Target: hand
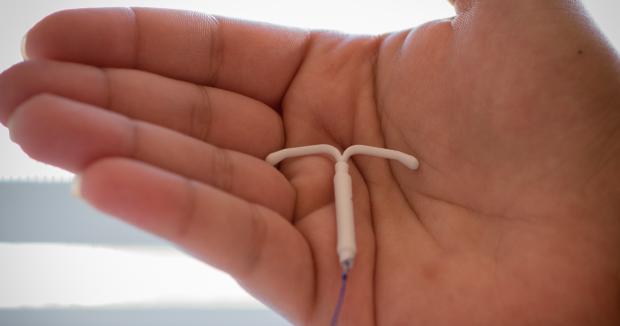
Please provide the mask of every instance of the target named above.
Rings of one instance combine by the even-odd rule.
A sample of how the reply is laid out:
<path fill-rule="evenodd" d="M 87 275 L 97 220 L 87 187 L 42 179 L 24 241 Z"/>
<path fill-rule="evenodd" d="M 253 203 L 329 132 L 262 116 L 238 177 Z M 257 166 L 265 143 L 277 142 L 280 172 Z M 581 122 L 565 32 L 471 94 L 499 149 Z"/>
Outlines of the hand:
<path fill-rule="evenodd" d="M 327 143 L 342 149 L 356 143 L 400 150 L 418 157 L 422 165 L 417 172 L 377 158 L 355 157 L 351 163 L 358 249 L 340 321 L 342 325 L 615 325 L 620 323 L 620 73 L 620 62 L 574 0 L 472 1 L 456 1 L 458 15 L 454 19 L 432 22 L 412 30 L 371 37 L 287 29 L 183 12 L 143 9 L 106 9 L 65 11 L 46 18 L 29 32 L 26 47 L 31 60 L 12 67 L 0 76 L 0 121 L 9 125 L 12 137 L 31 156 L 81 175 L 81 196 L 95 207 L 177 243 L 198 258 L 231 274 L 252 294 L 296 324 L 327 325 L 338 295 L 340 269 L 335 250 L 335 222 L 332 187 L 333 162 L 321 156 L 286 160 L 277 170 L 262 161 L 267 154 L 280 148 Z"/>

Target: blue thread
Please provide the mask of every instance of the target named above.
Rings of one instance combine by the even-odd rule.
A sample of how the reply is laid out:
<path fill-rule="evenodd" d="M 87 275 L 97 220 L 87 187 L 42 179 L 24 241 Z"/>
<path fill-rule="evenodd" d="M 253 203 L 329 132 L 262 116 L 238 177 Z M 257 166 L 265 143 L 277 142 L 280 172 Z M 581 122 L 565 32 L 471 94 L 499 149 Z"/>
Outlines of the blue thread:
<path fill-rule="evenodd" d="M 347 274 L 345 271 L 342 275 L 342 281 L 340 290 L 336 307 L 331 320 L 331 326 L 337 326 L 340 313 L 344 298 L 346 288 L 347 280 Z"/>

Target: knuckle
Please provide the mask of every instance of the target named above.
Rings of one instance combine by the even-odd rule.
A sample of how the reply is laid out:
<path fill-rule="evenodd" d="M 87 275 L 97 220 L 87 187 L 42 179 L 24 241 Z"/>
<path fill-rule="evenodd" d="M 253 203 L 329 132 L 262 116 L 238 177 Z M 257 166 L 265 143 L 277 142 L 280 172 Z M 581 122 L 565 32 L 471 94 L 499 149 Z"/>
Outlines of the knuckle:
<path fill-rule="evenodd" d="M 249 204 L 249 219 L 251 234 L 246 240 L 246 252 L 238 273 L 237 274 L 240 278 L 245 279 L 251 278 L 260 267 L 267 237 L 268 237 L 268 227 L 260 208 L 254 204 Z"/>
<path fill-rule="evenodd" d="M 191 107 L 189 131 L 193 138 L 208 142 L 209 140 L 213 117 L 212 116 L 212 104 L 208 88 L 203 86 L 197 86 L 200 94 L 200 100 Z"/>
<path fill-rule="evenodd" d="M 215 186 L 220 189 L 227 192 L 231 191 L 233 186 L 234 170 L 234 165 L 229 151 L 225 149 L 214 147 L 214 151 L 212 156 L 211 169 L 211 178 L 213 181 Z"/>

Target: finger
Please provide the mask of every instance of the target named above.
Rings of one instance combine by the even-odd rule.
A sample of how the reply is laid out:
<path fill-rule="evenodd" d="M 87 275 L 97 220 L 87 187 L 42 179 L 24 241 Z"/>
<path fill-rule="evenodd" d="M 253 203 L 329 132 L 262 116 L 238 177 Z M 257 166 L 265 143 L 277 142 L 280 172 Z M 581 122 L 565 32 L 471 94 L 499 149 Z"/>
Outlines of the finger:
<path fill-rule="evenodd" d="M 78 173 L 95 160 L 105 157 L 118 156 L 133 158 L 167 170 L 211 185 L 242 198 L 269 208 L 291 219 L 294 202 L 294 192 L 286 179 L 275 169 L 260 159 L 229 150 L 221 149 L 167 129 L 150 124 L 129 119 L 121 115 L 100 109 L 93 106 L 51 95 L 38 95 L 20 106 L 10 121 L 11 136 L 31 157 Z"/>
<path fill-rule="evenodd" d="M 145 72 L 122 69 L 103 69 L 79 64 L 37 60 L 25 62 L 17 65 L 0 75 L 0 121 L 5 123 L 13 110 L 21 103 L 32 96 L 42 93 L 51 93 L 115 111 L 132 118 L 157 124 L 183 133 L 218 146 L 246 153 L 263 158 L 271 152 L 281 147 L 284 139 L 281 119 L 279 115 L 263 103 L 238 94 L 214 88 L 199 86 L 191 83 L 178 81 Z"/>
<path fill-rule="evenodd" d="M 118 8 L 114 9 L 83 9 L 64 11 L 51 15 L 39 23 L 28 33 L 26 50 L 29 57 L 79 62 L 99 66 L 141 69 L 174 78 L 230 90 L 259 100 L 273 107 L 277 106 L 296 72 L 303 58 L 307 36 L 306 32 L 262 24 L 245 22 L 190 12 L 140 8 Z"/>
<path fill-rule="evenodd" d="M 120 218 L 132 224 L 177 243 L 194 255 L 208 263 L 231 274 L 249 291 L 293 321 L 300 322 L 310 305 L 313 285 L 311 252 L 304 239 L 297 230 L 271 210 L 252 204 L 208 186 L 132 160 L 115 158 L 101 160 L 88 167 L 81 176 L 81 195 L 96 208 Z"/>

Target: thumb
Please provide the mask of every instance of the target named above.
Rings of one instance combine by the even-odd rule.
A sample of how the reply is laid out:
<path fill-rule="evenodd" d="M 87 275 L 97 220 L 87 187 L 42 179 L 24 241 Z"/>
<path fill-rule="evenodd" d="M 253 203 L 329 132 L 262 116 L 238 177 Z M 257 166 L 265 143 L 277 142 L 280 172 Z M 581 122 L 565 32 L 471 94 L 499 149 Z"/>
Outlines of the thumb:
<path fill-rule="evenodd" d="M 543 1 L 537 0 L 520 0 L 516 1 L 510 0 L 448 0 L 455 8 L 458 15 L 461 15 L 471 11 L 491 11 L 507 15 L 514 14 L 520 15 L 522 13 L 538 11 L 541 9 L 561 9 L 570 12 L 576 12 L 583 14 L 585 11 L 581 5 L 580 1 L 570 0 L 547 0 Z"/>
<path fill-rule="evenodd" d="M 608 57 L 611 52 L 611 47 L 606 39 L 589 16 L 579 0 L 448 0 L 455 8 L 457 15 L 453 21 L 453 26 L 456 30 L 465 31 L 468 36 L 486 39 L 487 43 L 502 44 L 506 42 L 534 45 L 536 43 L 547 50 L 558 52 L 564 52 L 578 46 L 587 47 Z"/>

